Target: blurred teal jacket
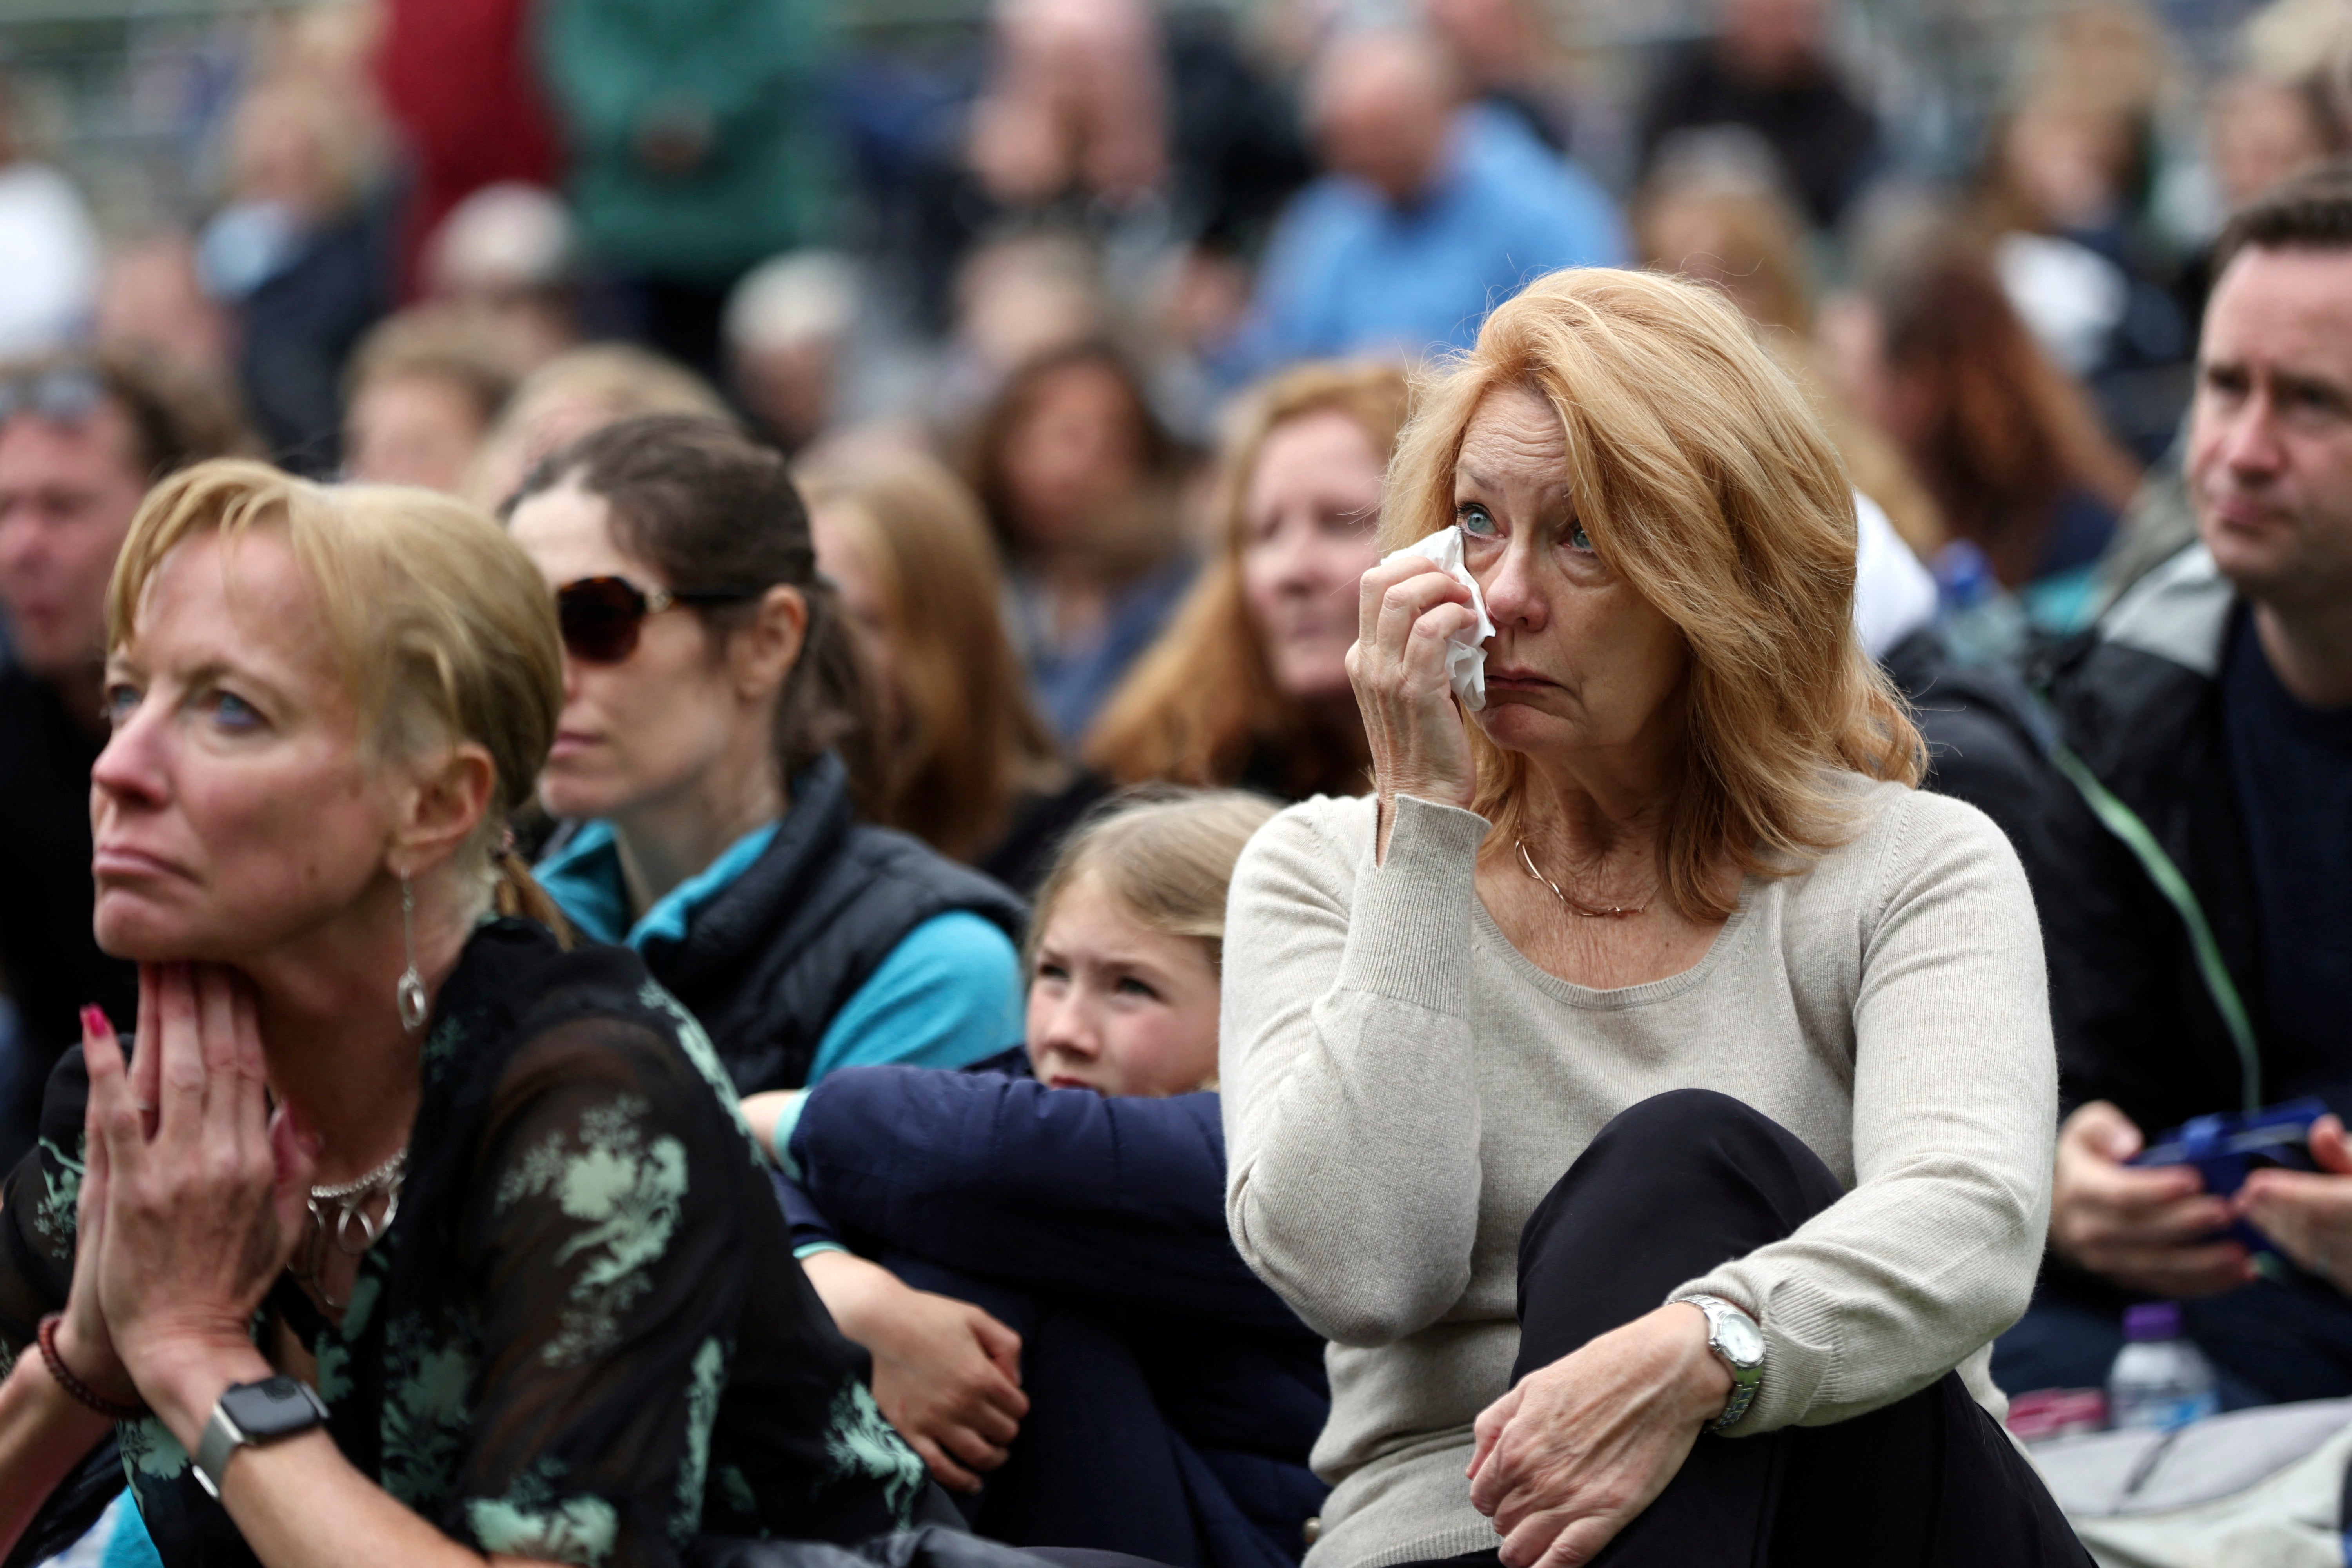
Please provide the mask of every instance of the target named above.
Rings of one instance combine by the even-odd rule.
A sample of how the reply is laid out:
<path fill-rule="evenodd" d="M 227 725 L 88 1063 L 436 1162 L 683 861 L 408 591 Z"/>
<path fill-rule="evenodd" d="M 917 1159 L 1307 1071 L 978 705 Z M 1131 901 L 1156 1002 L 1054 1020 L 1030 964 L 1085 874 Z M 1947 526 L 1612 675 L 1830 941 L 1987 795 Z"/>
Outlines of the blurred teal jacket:
<path fill-rule="evenodd" d="M 569 148 L 572 195 L 587 248 L 596 260 L 627 276 L 718 287 L 770 255 L 828 237 L 834 202 L 835 154 L 827 109 L 832 38 L 824 0 L 547 0 L 539 22 L 539 48 L 545 85 Z"/>

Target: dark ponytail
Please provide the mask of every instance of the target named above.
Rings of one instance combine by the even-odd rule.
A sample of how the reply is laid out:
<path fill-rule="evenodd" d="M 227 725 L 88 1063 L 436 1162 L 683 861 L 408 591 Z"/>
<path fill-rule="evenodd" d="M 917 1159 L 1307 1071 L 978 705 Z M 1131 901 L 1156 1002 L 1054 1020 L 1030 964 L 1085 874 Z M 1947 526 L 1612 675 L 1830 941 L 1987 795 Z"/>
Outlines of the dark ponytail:
<path fill-rule="evenodd" d="M 846 768 L 861 815 L 870 815 L 881 798 L 882 760 L 879 746 L 879 725 L 871 708 L 874 683 L 835 587 L 820 577 L 803 590 L 809 612 L 802 650 L 780 696 L 775 722 L 774 745 L 781 778 L 787 784 L 828 750 L 839 754 Z"/>
<path fill-rule="evenodd" d="M 871 681 L 835 590 L 816 574 L 807 512 L 782 452 L 755 441 L 730 423 L 701 416 L 651 415 L 607 425 L 551 455 L 530 475 L 509 505 L 572 480 L 607 503 L 614 542 L 657 569 L 671 587 L 761 592 L 785 584 L 800 591 L 809 612 L 802 650 L 777 699 L 773 742 L 780 781 L 785 786 L 828 750 L 841 754 L 861 807 L 877 799 L 879 777 Z M 697 607 L 719 643 L 753 613 L 749 605 Z"/>

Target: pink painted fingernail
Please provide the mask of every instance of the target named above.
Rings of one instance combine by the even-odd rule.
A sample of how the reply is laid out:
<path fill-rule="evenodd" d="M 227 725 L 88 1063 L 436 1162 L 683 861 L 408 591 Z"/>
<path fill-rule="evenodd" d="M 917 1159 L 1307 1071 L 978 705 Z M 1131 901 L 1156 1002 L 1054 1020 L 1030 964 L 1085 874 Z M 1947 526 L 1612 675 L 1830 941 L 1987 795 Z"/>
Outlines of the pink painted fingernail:
<path fill-rule="evenodd" d="M 86 1039 L 113 1034 L 112 1026 L 101 1007 L 94 1004 L 84 1005 L 80 1011 L 80 1020 Z"/>

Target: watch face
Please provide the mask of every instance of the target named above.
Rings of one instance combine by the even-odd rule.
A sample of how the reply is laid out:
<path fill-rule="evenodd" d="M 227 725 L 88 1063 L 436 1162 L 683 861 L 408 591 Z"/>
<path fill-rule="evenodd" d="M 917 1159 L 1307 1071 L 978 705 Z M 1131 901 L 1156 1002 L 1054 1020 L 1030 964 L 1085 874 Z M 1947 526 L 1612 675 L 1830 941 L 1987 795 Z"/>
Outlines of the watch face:
<path fill-rule="evenodd" d="M 1759 1329 L 1745 1315 L 1727 1313 L 1717 1316 L 1715 1326 L 1715 1340 L 1722 1353 L 1736 1363 L 1750 1366 L 1761 1362 L 1765 1348 Z"/>
<path fill-rule="evenodd" d="M 302 1430 L 320 1423 L 320 1412 L 310 1393 L 298 1379 L 281 1374 L 251 1384 L 232 1386 L 221 1395 L 221 1406 L 236 1426 L 248 1439 L 262 1440 Z"/>

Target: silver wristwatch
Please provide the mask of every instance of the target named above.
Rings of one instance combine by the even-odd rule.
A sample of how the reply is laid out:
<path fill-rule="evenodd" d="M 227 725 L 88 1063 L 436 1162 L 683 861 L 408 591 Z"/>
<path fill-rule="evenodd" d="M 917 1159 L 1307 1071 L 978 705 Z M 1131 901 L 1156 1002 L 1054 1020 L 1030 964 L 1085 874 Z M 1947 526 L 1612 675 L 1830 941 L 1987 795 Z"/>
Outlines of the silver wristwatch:
<path fill-rule="evenodd" d="M 1766 1345 L 1760 1328 L 1753 1318 L 1737 1305 L 1709 1294 L 1695 1293 L 1676 1299 L 1698 1308 L 1708 1321 L 1708 1346 L 1729 1371 L 1733 1386 L 1722 1413 L 1707 1425 L 1707 1430 L 1719 1433 L 1728 1430 L 1745 1415 L 1759 1390 L 1764 1373 Z"/>
<path fill-rule="evenodd" d="M 227 1463 L 242 1447 L 272 1442 L 323 1424 L 328 1418 L 328 1409 L 306 1382 L 280 1373 L 255 1383 L 232 1384 L 219 1396 L 202 1436 L 193 1462 L 198 1481 L 208 1494 L 217 1500 Z"/>

